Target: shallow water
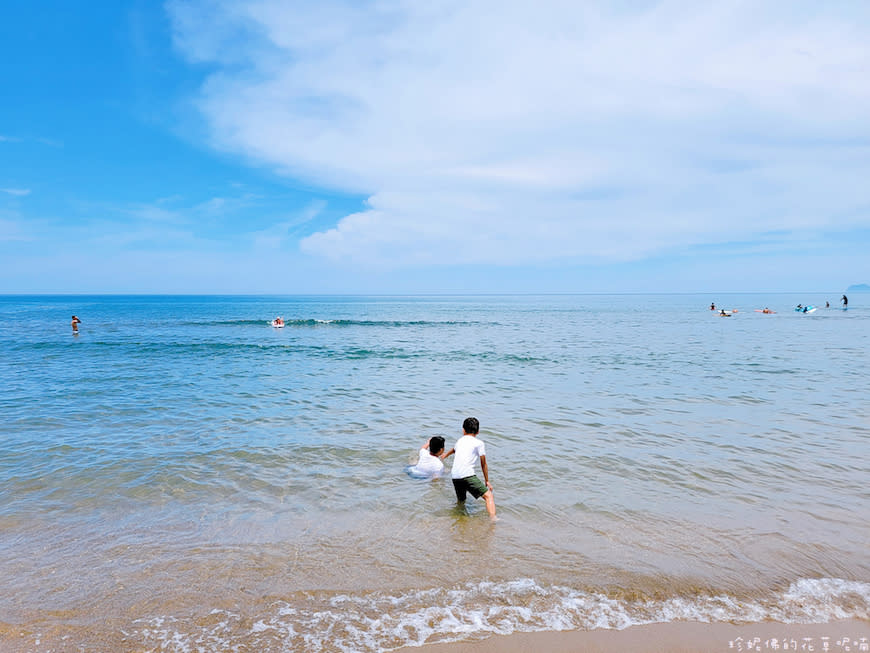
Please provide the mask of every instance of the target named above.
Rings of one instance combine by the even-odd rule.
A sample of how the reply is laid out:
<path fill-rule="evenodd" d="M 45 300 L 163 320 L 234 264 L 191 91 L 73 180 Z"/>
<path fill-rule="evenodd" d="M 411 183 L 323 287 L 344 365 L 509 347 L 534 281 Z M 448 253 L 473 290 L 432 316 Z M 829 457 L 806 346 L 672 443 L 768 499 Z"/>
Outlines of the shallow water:
<path fill-rule="evenodd" d="M 798 302 L 824 305 L 825 297 L 789 295 L 580 296 L 386 297 L 0 297 L 0 494 L 0 640 L 3 650 L 177 650 L 372 651 L 515 630 L 609 627 L 675 619 L 817 621 L 870 616 L 870 462 L 869 307 L 856 295 L 848 312 L 833 308 L 805 315 L 791 311 Z M 430 435 L 443 434 L 452 445 L 467 414 L 480 417 L 501 522 L 490 524 L 481 501 L 457 509 L 449 481 L 412 480 L 402 471 Z M 724 319 L 706 309 L 711 299 L 741 312 Z M 69 318 L 74 312 L 83 320 L 79 336 L 70 335 Z M 266 326 L 278 314 L 288 321 L 284 330 Z M 765 305 L 779 311 L 773 316 L 752 311 Z"/>

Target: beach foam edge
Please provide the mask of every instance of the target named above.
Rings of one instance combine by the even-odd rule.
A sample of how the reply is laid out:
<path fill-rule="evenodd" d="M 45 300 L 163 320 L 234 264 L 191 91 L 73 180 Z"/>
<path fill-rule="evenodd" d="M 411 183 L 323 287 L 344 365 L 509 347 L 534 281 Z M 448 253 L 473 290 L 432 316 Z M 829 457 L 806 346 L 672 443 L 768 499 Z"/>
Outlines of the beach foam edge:
<path fill-rule="evenodd" d="M 856 619 L 813 624 L 787 624 L 772 622 L 746 624 L 679 622 L 640 625 L 618 630 L 605 629 L 516 633 L 508 635 L 494 635 L 483 640 L 425 644 L 419 647 L 406 647 L 397 649 L 397 653 L 517 653 L 610 653 L 628 651 L 635 653 L 732 653 L 744 651 L 828 651 L 832 653 L 860 652 L 870 650 L 870 622 Z"/>

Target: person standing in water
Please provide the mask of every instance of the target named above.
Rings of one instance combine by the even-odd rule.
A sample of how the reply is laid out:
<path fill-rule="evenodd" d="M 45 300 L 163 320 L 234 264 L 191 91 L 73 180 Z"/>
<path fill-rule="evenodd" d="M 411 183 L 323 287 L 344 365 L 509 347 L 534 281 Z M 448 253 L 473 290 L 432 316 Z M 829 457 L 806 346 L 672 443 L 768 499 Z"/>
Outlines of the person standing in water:
<path fill-rule="evenodd" d="M 469 417 L 463 421 L 463 434 L 452 449 L 442 454 L 440 458 L 445 459 L 456 452 L 451 474 L 458 503 L 463 505 L 469 492 L 476 498 L 483 497 L 486 504 L 486 508 L 491 520 L 496 521 L 496 508 L 493 495 L 493 489 L 488 477 L 488 469 L 484 442 L 477 437 L 479 430 L 479 422 L 477 418 Z M 479 461 L 483 477 L 483 482 L 475 473 L 475 464 Z"/>
<path fill-rule="evenodd" d="M 76 335 L 78 334 L 78 326 L 81 322 L 81 321 L 77 316 L 73 315 L 71 319 L 71 325 L 73 334 Z"/>
<path fill-rule="evenodd" d="M 848 299 L 846 295 L 844 293 L 841 300 L 843 304 L 843 306 L 845 309 L 848 305 Z"/>

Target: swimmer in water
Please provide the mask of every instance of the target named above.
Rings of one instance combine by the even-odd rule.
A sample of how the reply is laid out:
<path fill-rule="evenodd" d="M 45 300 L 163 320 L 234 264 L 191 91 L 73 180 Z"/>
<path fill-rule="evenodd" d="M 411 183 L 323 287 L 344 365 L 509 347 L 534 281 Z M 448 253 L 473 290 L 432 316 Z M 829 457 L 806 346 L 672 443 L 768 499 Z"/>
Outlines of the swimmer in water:
<path fill-rule="evenodd" d="M 443 474 L 444 465 L 440 457 L 443 452 L 445 443 L 445 439 L 440 436 L 433 436 L 429 440 L 419 451 L 419 456 L 416 464 L 407 468 L 407 472 L 412 476 L 422 478 L 438 478 Z"/>
<path fill-rule="evenodd" d="M 72 331 L 74 335 L 78 335 L 78 326 L 81 322 L 81 321 L 77 316 L 73 315 L 71 319 L 71 323 Z"/>

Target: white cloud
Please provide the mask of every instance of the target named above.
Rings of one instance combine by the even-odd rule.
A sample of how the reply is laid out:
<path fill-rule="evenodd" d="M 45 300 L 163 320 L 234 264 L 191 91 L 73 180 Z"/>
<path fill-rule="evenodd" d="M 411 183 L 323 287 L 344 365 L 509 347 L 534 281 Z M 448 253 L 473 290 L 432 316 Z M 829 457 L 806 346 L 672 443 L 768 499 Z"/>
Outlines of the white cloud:
<path fill-rule="evenodd" d="M 367 209 L 301 241 L 304 251 L 340 260 L 397 264 L 473 261 L 507 263 L 565 259 L 584 261 L 624 260 L 697 244 L 756 238 L 775 230 L 847 229 L 868 224 L 870 161 L 870 9 L 859 4 L 795 2 L 779 5 L 736 0 L 713 5 L 660 2 L 618 10 L 612 4 L 502 1 L 461 2 L 291 3 L 278 0 L 198 0 L 169 3 L 178 48 L 192 61 L 216 64 L 197 99 L 216 147 L 244 155 L 311 183 L 369 195 Z"/>
<path fill-rule="evenodd" d="M 0 192 L 8 194 L 14 196 L 26 196 L 31 193 L 31 189 L 9 188 L 0 188 Z"/>

